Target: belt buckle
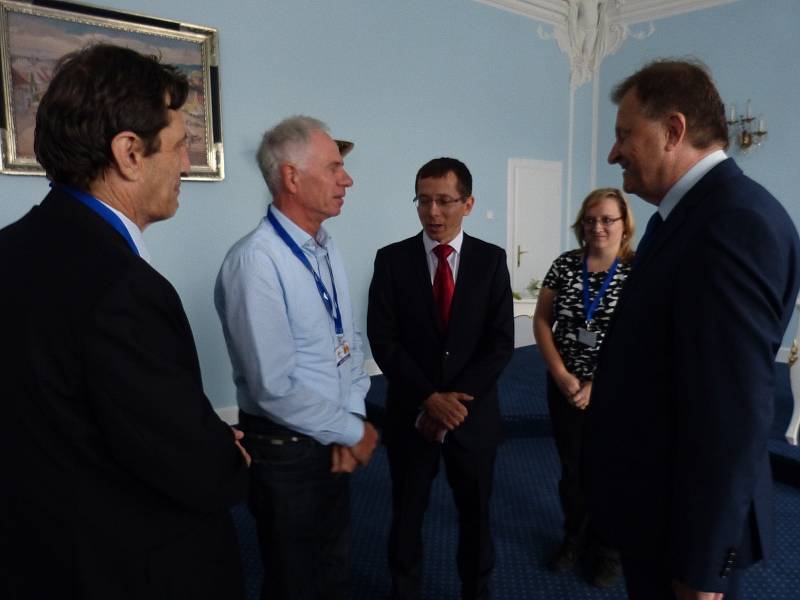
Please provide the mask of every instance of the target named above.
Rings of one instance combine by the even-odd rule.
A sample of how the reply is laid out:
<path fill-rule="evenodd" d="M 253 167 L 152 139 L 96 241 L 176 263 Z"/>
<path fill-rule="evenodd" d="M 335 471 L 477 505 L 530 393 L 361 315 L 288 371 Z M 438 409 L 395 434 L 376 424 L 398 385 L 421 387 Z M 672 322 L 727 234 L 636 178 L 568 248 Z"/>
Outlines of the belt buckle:
<path fill-rule="evenodd" d="M 268 439 L 269 444 L 275 446 L 281 446 L 285 445 L 289 443 L 298 443 L 302 441 L 302 438 L 295 436 L 289 436 L 285 438 L 272 437 Z"/>

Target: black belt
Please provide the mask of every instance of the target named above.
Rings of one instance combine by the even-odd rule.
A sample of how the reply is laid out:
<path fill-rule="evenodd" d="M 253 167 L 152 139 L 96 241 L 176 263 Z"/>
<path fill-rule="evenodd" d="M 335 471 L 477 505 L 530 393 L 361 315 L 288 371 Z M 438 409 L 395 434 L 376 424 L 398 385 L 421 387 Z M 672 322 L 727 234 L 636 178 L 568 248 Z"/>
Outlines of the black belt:
<path fill-rule="evenodd" d="M 309 446 L 315 446 L 319 444 L 314 439 L 307 436 L 284 436 L 272 434 L 260 434 L 246 431 L 244 441 L 246 445 L 253 442 L 276 446 L 291 445 L 295 444 Z"/>
<path fill-rule="evenodd" d="M 252 415 L 240 410 L 239 413 L 239 425 L 246 435 L 244 440 L 259 441 L 271 445 L 277 446 L 291 444 L 318 445 L 318 442 L 309 436 L 302 434 L 284 426 L 266 417 Z"/>

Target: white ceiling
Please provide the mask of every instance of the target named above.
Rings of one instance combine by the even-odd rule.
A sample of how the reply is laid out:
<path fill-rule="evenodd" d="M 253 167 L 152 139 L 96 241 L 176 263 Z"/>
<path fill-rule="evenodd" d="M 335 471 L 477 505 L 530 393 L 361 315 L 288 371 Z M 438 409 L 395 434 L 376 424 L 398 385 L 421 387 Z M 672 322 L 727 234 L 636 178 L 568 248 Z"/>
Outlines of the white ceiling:
<path fill-rule="evenodd" d="M 733 2 L 737 0 L 475 0 L 482 3 L 538 20 L 556 26 L 563 26 L 567 21 L 570 5 L 591 3 L 606 4 L 606 15 L 610 23 L 627 25 L 660 19 L 682 13 L 703 9 Z"/>

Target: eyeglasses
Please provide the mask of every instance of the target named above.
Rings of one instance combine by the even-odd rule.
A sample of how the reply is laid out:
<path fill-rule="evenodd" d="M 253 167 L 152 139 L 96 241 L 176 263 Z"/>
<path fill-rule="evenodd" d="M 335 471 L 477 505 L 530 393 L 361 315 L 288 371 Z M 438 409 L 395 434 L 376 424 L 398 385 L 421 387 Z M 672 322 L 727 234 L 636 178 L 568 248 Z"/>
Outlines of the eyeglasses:
<path fill-rule="evenodd" d="M 596 217 L 585 217 L 581 219 L 581 221 L 584 227 L 591 228 L 595 227 L 597 223 L 600 223 L 603 227 L 607 228 L 617 221 L 621 220 L 623 217 L 612 218 L 604 216 L 605 217 L 594 218 Z"/>
<path fill-rule="evenodd" d="M 453 197 L 444 195 L 435 197 L 427 196 L 415 196 L 412 201 L 417 208 L 429 208 L 434 203 L 441 209 L 446 209 L 454 206 L 456 203 L 465 201 L 466 197 L 453 198 Z"/>

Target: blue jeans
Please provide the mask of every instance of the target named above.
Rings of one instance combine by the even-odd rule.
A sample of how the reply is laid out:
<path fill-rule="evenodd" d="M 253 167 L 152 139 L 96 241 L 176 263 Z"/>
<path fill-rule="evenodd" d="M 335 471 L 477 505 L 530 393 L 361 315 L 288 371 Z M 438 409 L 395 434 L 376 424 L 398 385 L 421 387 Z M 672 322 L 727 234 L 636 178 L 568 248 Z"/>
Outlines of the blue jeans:
<path fill-rule="evenodd" d="M 254 430 L 252 419 L 241 419 L 245 434 L 244 443 L 253 460 L 251 467 L 252 476 L 249 506 L 255 518 L 264 571 L 261 599 L 266 600 L 344 600 L 351 598 L 350 554 L 349 475 L 331 473 L 331 447 L 322 445 L 312 439 L 287 430 L 282 433 L 259 433 Z"/>

